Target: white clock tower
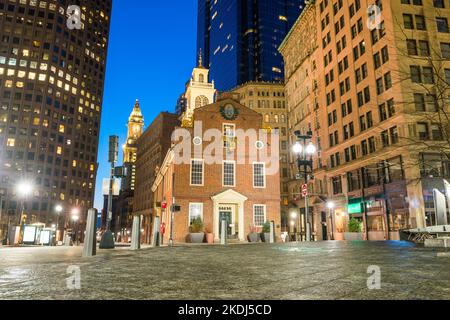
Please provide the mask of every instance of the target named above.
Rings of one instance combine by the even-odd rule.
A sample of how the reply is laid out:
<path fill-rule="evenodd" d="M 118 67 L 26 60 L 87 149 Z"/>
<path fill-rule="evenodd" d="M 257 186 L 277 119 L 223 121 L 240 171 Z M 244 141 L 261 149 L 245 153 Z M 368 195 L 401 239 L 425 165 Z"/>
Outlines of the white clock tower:
<path fill-rule="evenodd" d="M 210 84 L 209 81 L 209 70 L 203 66 L 202 53 L 200 52 L 198 61 L 198 65 L 195 69 L 194 67 L 191 78 L 187 84 L 186 89 L 185 96 L 187 104 L 185 113 L 183 115 L 183 121 L 190 121 L 192 118 L 195 109 L 207 105 L 211 104 L 215 102 L 215 94 L 216 92 L 213 80 Z"/>

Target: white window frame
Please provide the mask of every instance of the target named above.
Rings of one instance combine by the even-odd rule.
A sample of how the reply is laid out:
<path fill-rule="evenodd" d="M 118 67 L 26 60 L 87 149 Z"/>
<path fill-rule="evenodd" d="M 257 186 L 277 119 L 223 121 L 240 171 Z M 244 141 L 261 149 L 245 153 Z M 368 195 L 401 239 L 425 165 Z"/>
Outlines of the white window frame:
<path fill-rule="evenodd" d="M 253 182 L 253 187 L 257 189 L 265 189 L 267 184 L 266 177 L 266 166 L 264 162 L 253 162 L 252 170 L 253 170 L 252 174 Z M 255 183 L 255 166 L 258 165 L 263 165 L 263 168 L 264 186 L 256 186 Z"/>
<path fill-rule="evenodd" d="M 222 164 L 222 186 L 225 187 L 236 187 L 236 161 L 230 160 L 224 160 Z M 225 182 L 225 164 L 232 164 L 233 166 L 233 185 L 226 185 Z"/>
<path fill-rule="evenodd" d="M 205 173 L 204 175 L 205 168 L 204 159 L 191 159 L 190 166 L 190 173 L 189 180 L 190 186 L 197 187 L 199 187 L 204 186 Z M 193 176 L 192 177 L 193 171 L 193 164 L 194 160 L 196 162 L 201 162 L 202 164 L 202 180 L 201 184 L 192 184 Z"/>
<path fill-rule="evenodd" d="M 253 223 L 255 227 L 262 227 L 263 225 L 267 220 L 267 206 L 262 204 L 254 204 L 253 207 Z M 262 207 L 264 210 L 264 217 L 263 221 L 261 225 L 258 225 L 256 222 L 256 214 L 255 216 L 256 211 L 256 207 Z"/>
<path fill-rule="evenodd" d="M 191 225 L 191 206 L 194 205 L 199 205 L 201 210 L 201 212 L 200 216 L 203 222 L 204 220 L 204 204 L 200 202 L 190 202 L 189 204 L 188 219 L 187 224 L 188 222 L 188 227 L 192 226 Z"/>

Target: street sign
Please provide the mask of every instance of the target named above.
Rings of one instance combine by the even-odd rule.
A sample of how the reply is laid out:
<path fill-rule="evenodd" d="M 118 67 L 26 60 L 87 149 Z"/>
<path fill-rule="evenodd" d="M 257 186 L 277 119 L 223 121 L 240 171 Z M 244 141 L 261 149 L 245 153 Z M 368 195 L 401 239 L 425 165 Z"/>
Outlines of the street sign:
<path fill-rule="evenodd" d="M 302 187 L 302 196 L 304 197 L 308 196 L 308 185 L 306 184 L 305 183 Z"/>
<path fill-rule="evenodd" d="M 119 137 L 117 136 L 110 136 L 109 139 L 109 155 L 108 159 L 110 163 L 115 163 L 118 161 L 119 143 Z"/>
<path fill-rule="evenodd" d="M 161 206 L 163 208 L 161 209 L 166 209 L 167 207 L 167 202 L 163 202 Z"/>

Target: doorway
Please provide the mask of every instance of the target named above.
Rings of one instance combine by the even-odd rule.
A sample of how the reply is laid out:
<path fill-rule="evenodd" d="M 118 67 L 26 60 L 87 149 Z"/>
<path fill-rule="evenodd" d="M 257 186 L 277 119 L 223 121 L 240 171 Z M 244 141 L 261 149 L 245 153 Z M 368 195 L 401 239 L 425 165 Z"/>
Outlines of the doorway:
<path fill-rule="evenodd" d="M 233 206 L 220 206 L 219 211 L 219 233 L 220 237 L 222 234 L 222 230 L 221 225 L 223 220 L 227 221 L 227 237 L 231 239 L 236 237 L 237 236 L 236 231 L 237 229 L 235 223 L 234 210 Z"/>

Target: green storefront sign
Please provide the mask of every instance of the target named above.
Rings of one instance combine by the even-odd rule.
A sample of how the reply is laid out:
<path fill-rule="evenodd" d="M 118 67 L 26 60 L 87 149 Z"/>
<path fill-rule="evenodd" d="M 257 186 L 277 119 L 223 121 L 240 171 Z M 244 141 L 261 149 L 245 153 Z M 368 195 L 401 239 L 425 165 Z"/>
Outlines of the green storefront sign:
<path fill-rule="evenodd" d="M 359 199 L 353 199 L 349 201 L 348 208 L 348 214 L 359 214 L 363 213 L 363 207 L 362 200 L 361 198 Z"/>

